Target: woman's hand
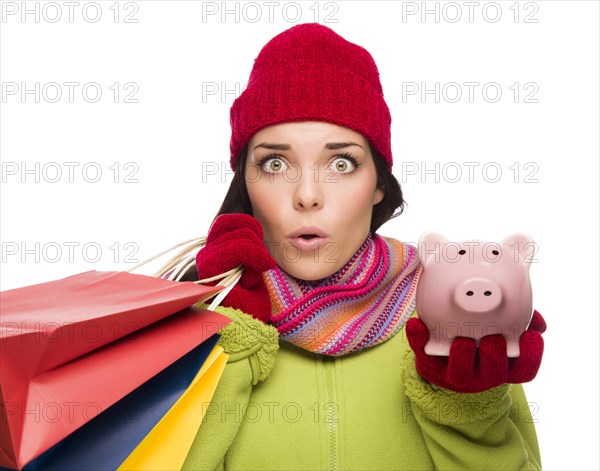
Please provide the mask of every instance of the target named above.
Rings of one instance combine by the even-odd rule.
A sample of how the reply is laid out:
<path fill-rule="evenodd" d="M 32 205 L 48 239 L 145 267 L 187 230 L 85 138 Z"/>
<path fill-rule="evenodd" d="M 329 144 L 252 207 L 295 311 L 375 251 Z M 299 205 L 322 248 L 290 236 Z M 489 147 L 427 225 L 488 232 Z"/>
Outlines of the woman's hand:
<path fill-rule="evenodd" d="M 243 266 L 243 272 L 240 280 L 224 299 L 221 305 L 239 309 L 266 323 L 270 319 L 271 311 L 271 302 L 267 288 L 262 278 L 262 273 L 276 266 L 275 262 L 267 250 L 263 242 L 263 232 L 261 224 L 254 217 L 244 214 L 224 214 L 217 217 L 209 231 L 205 247 L 200 250 L 196 258 L 196 263 L 199 279 L 210 278 L 241 265 Z"/>
<path fill-rule="evenodd" d="M 546 324 L 540 313 L 534 311 L 529 327 L 519 338 L 520 356 L 516 358 L 508 358 L 506 340 L 499 334 L 482 337 L 477 349 L 474 338 L 456 337 L 451 344 L 449 356 L 432 356 L 425 354 L 424 348 L 429 340 L 429 330 L 419 318 L 410 318 L 406 325 L 406 334 L 410 345 L 416 355 L 416 369 L 425 380 L 436 385 L 456 392 L 469 393 L 481 392 L 506 383 L 522 383 L 530 381 L 535 377 L 540 366 L 544 347 L 544 343 L 541 335 L 546 329 Z"/>

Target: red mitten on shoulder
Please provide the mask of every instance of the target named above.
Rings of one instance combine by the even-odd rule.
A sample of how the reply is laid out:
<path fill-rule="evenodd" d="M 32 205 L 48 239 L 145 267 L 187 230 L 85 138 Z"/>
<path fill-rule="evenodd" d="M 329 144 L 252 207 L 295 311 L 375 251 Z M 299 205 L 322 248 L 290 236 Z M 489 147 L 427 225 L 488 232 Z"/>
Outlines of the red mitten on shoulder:
<path fill-rule="evenodd" d="M 406 325 L 406 334 L 410 345 L 416 355 L 416 369 L 423 378 L 433 384 L 456 392 L 469 393 L 481 392 L 506 383 L 516 384 L 531 381 L 536 375 L 540 367 L 544 346 L 542 334 L 546 329 L 546 324 L 540 313 L 534 311 L 529 327 L 519 338 L 520 356 L 515 358 L 508 358 L 506 340 L 499 334 L 486 336 L 481 339 L 478 348 L 473 338 L 458 337 L 454 339 L 451 345 L 449 356 L 430 356 L 425 353 L 424 349 L 429 340 L 429 332 L 425 324 L 418 318 L 410 318 Z"/>
<path fill-rule="evenodd" d="M 267 250 L 263 242 L 263 232 L 261 224 L 253 217 L 248 214 L 224 214 L 217 217 L 209 231 L 206 244 L 197 254 L 196 263 L 199 279 L 203 279 L 212 277 L 242 265 L 243 271 L 241 279 L 222 301 L 221 305 L 239 309 L 266 323 L 270 319 L 271 311 L 271 303 L 269 293 L 262 277 L 263 272 L 275 267 L 276 263 Z"/>

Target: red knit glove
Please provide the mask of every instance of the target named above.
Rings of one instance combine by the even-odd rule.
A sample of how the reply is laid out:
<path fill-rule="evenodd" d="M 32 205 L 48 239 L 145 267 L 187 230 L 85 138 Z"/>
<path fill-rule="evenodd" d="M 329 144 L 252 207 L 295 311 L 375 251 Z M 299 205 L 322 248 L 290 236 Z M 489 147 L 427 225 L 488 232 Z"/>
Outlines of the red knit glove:
<path fill-rule="evenodd" d="M 222 306 L 229 306 L 241 310 L 266 323 L 270 319 L 271 311 L 271 303 L 269 293 L 262 277 L 262 272 L 275 268 L 276 264 L 263 242 L 263 232 L 261 224 L 253 217 L 248 214 L 224 214 L 217 217 L 209 231 L 206 244 L 197 254 L 196 263 L 199 279 L 210 278 L 236 267 L 242 264 L 243 268 L 242 277 L 221 303 Z"/>
<path fill-rule="evenodd" d="M 534 311 L 529 327 L 519 338 L 520 357 L 508 359 L 506 341 L 502 335 L 498 334 L 485 336 L 481 339 L 478 349 L 473 338 L 458 337 L 453 340 L 450 349 L 449 356 L 432 356 L 425 354 L 424 348 L 429 340 L 429 332 L 425 324 L 418 318 L 410 318 L 406 325 L 406 334 L 410 345 L 416 355 L 416 369 L 425 380 L 443 388 L 462 393 L 472 393 L 484 391 L 506 383 L 522 383 L 530 381 L 535 377 L 540 366 L 543 352 L 544 344 L 541 334 L 546 330 L 546 324 L 543 318 L 538 312 Z"/>

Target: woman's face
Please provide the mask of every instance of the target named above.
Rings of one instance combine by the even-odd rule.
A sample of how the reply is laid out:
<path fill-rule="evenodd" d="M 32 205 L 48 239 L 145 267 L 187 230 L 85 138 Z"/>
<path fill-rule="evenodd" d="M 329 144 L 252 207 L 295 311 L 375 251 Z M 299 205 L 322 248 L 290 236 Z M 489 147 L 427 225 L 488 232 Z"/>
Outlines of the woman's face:
<path fill-rule="evenodd" d="M 276 262 L 284 271 L 297 278 L 307 280 L 318 280 L 331 275 L 345 265 L 365 241 L 369 231 L 373 207 L 384 198 L 383 190 L 377 188 L 377 174 L 368 143 L 362 135 L 344 127 L 322 122 L 298 122 L 274 125 L 262 129 L 249 140 L 246 167 L 246 184 L 254 216 L 262 225 L 264 232 L 264 243 Z"/>

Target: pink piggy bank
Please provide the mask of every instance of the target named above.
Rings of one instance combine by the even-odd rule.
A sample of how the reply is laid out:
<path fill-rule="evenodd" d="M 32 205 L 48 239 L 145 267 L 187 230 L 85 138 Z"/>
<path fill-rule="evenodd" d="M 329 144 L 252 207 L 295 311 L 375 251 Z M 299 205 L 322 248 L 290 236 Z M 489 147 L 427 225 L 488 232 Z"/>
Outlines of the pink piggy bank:
<path fill-rule="evenodd" d="M 436 233 L 425 233 L 418 241 L 418 254 L 424 268 L 418 283 L 416 297 L 416 309 L 419 317 L 429 330 L 431 338 L 425 347 L 425 353 L 438 356 L 449 355 L 451 342 L 456 337 L 469 337 L 475 339 L 477 344 L 484 335 L 502 334 L 506 338 L 508 357 L 519 357 L 519 337 L 527 329 L 533 313 L 532 304 L 532 294 L 529 271 L 534 246 L 532 238 L 525 234 L 515 234 L 498 243 L 476 240 L 453 242 Z"/>

